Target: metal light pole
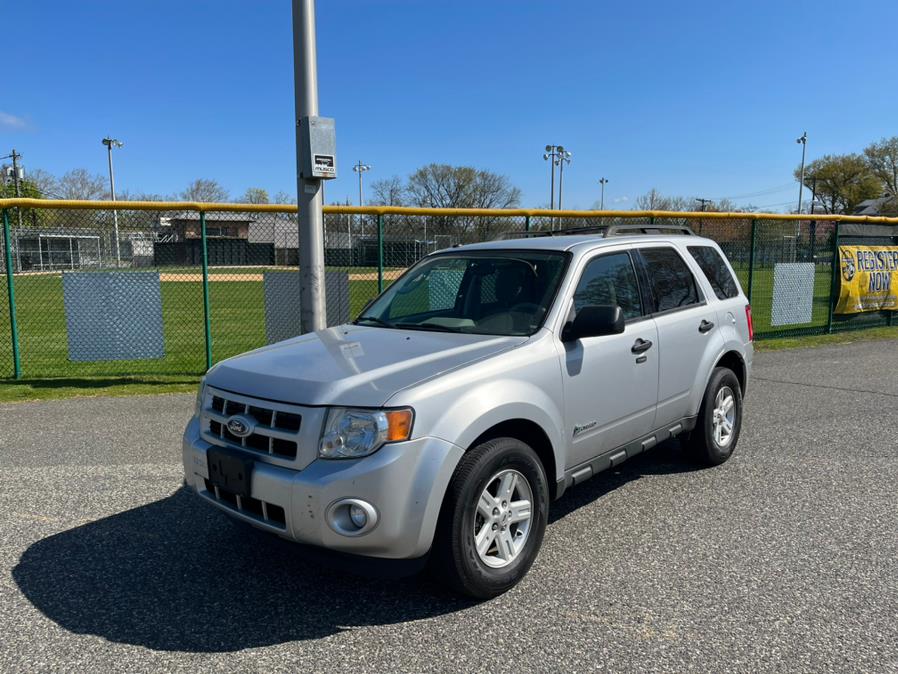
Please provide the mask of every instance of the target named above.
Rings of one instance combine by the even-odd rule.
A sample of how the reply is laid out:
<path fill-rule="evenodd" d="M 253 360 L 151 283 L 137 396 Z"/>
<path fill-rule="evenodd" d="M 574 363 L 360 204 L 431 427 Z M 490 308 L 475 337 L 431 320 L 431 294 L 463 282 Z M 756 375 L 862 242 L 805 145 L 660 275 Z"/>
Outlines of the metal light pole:
<path fill-rule="evenodd" d="M 801 215 L 802 205 L 803 189 L 805 174 L 805 164 L 807 137 L 806 130 L 795 142 L 802 145 L 802 155 L 800 173 L 799 200 L 798 201 L 798 214 Z M 794 258 L 797 259 L 797 249 L 801 231 L 800 220 L 796 220 L 795 225 L 795 241 Z"/>
<path fill-rule="evenodd" d="M 571 162 L 572 153 L 559 146 L 557 149 L 557 156 L 556 161 L 559 165 L 559 175 L 558 210 L 562 209 L 563 174 L 564 165 Z"/>
<path fill-rule="evenodd" d="M 114 202 L 116 198 L 115 193 L 114 172 L 113 168 L 112 151 L 113 147 L 120 148 L 124 146 L 122 141 L 106 136 L 101 142 L 107 147 L 108 155 L 108 165 L 109 171 L 111 200 Z M 118 221 L 117 209 L 113 208 L 114 229 L 116 262 L 117 267 L 121 267 Z"/>
<path fill-rule="evenodd" d="M 563 149 L 559 146 L 551 145 L 545 145 L 545 152 L 543 156 L 544 160 L 549 161 L 550 169 L 550 209 L 554 209 L 554 186 L 555 170 L 557 151 Z"/>
<path fill-rule="evenodd" d="M 359 206 L 363 207 L 363 174 L 371 169 L 370 165 L 363 164 L 360 159 L 357 164 L 353 166 L 353 171 L 358 172 L 359 184 Z M 352 264 L 352 245 L 351 222 L 350 218 L 350 225 L 348 228 L 349 248 L 350 254 L 350 267 Z M 359 214 L 359 224 L 361 225 L 363 215 Z"/>
<path fill-rule="evenodd" d="M 326 327 L 322 194 L 321 181 L 304 174 L 304 149 L 307 153 L 310 148 L 304 148 L 299 127 L 303 119 L 318 115 L 317 57 L 315 23 L 315 0 L 292 0 L 295 100 L 295 112 L 297 120 L 297 180 L 300 282 L 300 325 L 303 333 L 319 330 Z"/>
<path fill-rule="evenodd" d="M 798 201 L 798 213 L 801 214 L 803 192 L 805 161 L 806 152 L 807 134 L 805 131 L 802 136 L 795 140 L 797 143 L 802 145 L 802 155 L 800 173 L 799 200 Z"/>
<path fill-rule="evenodd" d="M 603 177 L 598 180 L 601 187 L 600 210 L 604 210 L 604 199 L 605 185 L 609 182 L 607 178 Z"/>

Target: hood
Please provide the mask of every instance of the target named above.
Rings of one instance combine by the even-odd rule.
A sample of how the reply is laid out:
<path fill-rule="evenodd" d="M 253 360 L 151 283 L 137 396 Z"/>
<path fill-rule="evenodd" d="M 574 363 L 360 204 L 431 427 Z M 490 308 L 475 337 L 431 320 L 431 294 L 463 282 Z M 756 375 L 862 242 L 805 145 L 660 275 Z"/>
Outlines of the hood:
<path fill-rule="evenodd" d="M 209 372 L 206 381 L 213 386 L 249 396 L 303 405 L 382 406 L 395 392 L 445 372 L 491 356 L 526 342 L 528 338 L 403 330 L 351 325 L 345 325 L 307 334 L 222 361 Z"/>

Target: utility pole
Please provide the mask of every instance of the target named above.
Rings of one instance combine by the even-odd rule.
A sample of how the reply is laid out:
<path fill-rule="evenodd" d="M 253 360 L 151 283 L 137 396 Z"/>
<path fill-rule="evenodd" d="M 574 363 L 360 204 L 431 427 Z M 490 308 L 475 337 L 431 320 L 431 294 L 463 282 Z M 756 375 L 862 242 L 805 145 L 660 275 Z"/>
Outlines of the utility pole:
<path fill-rule="evenodd" d="M 320 330 L 326 327 L 322 191 L 321 181 L 311 175 L 308 169 L 311 149 L 308 145 L 309 130 L 301 127 L 309 122 L 308 117 L 318 117 L 317 57 L 314 0 L 292 0 L 295 101 L 295 112 L 297 120 L 297 185 L 300 277 L 300 323 L 302 333 Z"/>
<path fill-rule="evenodd" d="M 700 203 L 700 211 L 703 212 L 705 211 L 706 204 L 714 202 L 713 200 L 704 198 L 696 198 L 695 201 Z M 703 219 L 700 219 L 699 224 L 699 233 L 702 234 L 703 232 Z"/>
<path fill-rule="evenodd" d="M 113 146 L 119 148 L 123 147 L 123 142 L 108 136 L 102 139 L 102 144 L 106 146 L 108 151 L 108 166 L 109 172 L 111 201 L 116 201 L 112 153 Z M 117 267 L 121 267 L 119 234 L 117 209 L 113 208 L 114 228 L 116 263 Z"/>
<path fill-rule="evenodd" d="M 363 164 L 360 159 L 357 164 L 353 166 L 353 171 L 358 172 L 359 184 L 359 207 L 363 207 L 363 174 L 371 169 L 370 165 Z M 351 217 L 350 219 L 348 228 L 349 248 L 350 266 L 352 266 L 352 244 L 351 221 Z M 359 213 L 359 225 L 361 225 L 363 216 Z"/>
<path fill-rule="evenodd" d="M 607 178 L 603 177 L 598 180 L 601 187 L 600 210 L 604 210 L 604 199 L 605 185 L 609 182 Z"/>
<path fill-rule="evenodd" d="M 11 154 L 2 158 L 5 159 L 10 158 L 12 161 L 13 177 L 14 187 L 16 198 L 21 198 L 21 193 L 19 179 L 19 169 L 17 161 L 22 158 L 22 155 L 17 153 L 15 149 L 12 149 Z M 17 213 L 18 225 L 21 230 L 22 227 L 22 218 L 21 209 L 17 207 L 16 209 Z"/>

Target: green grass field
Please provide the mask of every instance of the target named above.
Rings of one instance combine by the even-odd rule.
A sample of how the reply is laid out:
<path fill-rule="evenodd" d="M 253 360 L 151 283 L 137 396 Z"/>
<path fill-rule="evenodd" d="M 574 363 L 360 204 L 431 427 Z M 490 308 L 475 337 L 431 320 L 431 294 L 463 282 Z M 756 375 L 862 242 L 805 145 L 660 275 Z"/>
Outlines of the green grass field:
<path fill-rule="evenodd" d="M 44 380 L 69 381 L 77 388 L 80 381 L 88 389 L 101 389 L 125 378 L 125 383 L 140 390 L 151 390 L 159 384 L 190 387 L 204 370 L 205 360 L 202 291 L 199 268 L 163 268 L 162 294 L 165 355 L 162 359 L 87 363 L 68 361 L 68 339 L 61 278 L 58 274 L 16 276 L 15 283 L 23 376 L 30 383 Z M 212 276 L 228 276 L 239 280 L 210 282 L 211 327 L 213 346 L 213 360 L 217 361 L 266 344 L 263 287 L 260 268 L 219 268 L 211 270 Z M 828 319 L 830 276 L 827 268 L 818 269 L 815 280 L 812 322 L 800 325 L 772 326 L 773 269 L 755 269 L 752 304 L 756 336 L 762 340 L 796 329 L 825 327 Z M 356 279 L 349 282 L 350 318 L 354 318 L 377 291 L 376 270 L 368 268 L 347 269 Z M 13 371 L 5 277 L 0 276 L 0 379 L 12 377 Z M 747 269 L 738 271 L 743 287 L 747 287 Z M 844 329 L 852 326 L 839 323 L 836 329 Z M 12 385 L 8 378 L 0 388 Z M 388 276 L 394 276 L 397 270 L 389 270 Z M 179 277 L 191 280 L 164 280 Z M 877 316 L 861 317 L 880 320 Z"/>
<path fill-rule="evenodd" d="M 68 335 L 60 275 L 22 275 L 15 278 L 16 306 L 23 376 L 27 378 L 156 375 L 198 375 L 204 370 L 205 360 L 202 284 L 198 281 L 165 281 L 161 283 L 165 356 L 161 359 L 88 363 L 68 361 Z M 266 344 L 263 286 L 262 281 L 235 281 L 214 281 L 209 284 L 213 360 L 217 361 Z M 0 286 L 3 295 L 0 308 L 0 377 L 10 377 L 13 372 L 5 278 Z M 354 317 L 377 292 L 377 280 L 350 280 L 349 285 L 350 316 Z M 199 274 L 198 269 L 180 270 L 165 269 L 164 275 Z M 259 273 L 258 269 L 244 269 L 230 274 Z"/>

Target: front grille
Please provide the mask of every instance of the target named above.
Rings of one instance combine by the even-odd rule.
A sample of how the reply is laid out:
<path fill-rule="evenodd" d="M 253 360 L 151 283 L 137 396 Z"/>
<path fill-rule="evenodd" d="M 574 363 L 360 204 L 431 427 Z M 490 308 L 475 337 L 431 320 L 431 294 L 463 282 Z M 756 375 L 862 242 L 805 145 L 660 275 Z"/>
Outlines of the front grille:
<path fill-rule="evenodd" d="M 284 508 L 252 497 L 240 496 L 212 484 L 209 480 L 205 478 L 204 483 L 207 496 L 231 509 L 244 515 L 282 529 L 286 529 L 286 518 Z"/>
<path fill-rule="evenodd" d="M 206 439 L 216 444 L 244 449 L 257 453 L 290 460 L 296 459 L 299 445 L 299 434 L 302 423 L 302 414 L 288 410 L 286 405 L 269 403 L 231 394 L 216 390 L 207 394 L 203 404 L 203 428 Z M 253 424 L 253 433 L 241 438 L 227 429 L 228 419 L 235 415 L 241 415 L 249 418 Z"/>

